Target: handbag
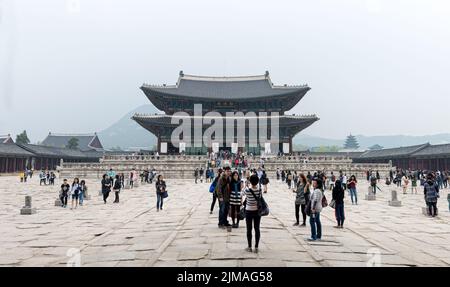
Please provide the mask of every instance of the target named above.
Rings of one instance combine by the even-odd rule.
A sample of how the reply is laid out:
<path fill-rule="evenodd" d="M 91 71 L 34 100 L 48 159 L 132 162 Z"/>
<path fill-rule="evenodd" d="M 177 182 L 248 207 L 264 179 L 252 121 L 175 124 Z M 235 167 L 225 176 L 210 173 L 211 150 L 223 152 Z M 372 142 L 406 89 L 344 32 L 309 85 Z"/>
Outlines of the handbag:
<path fill-rule="evenodd" d="M 305 208 L 305 212 L 307 216 L 311 216 L 311 200 L 309 200 Z"/>
<path fill-rule="evenodd" d="M 334 199 L 332 200 L 331 201 L 329 204 L 330 207 L 334 209 L 335 209 L 336 205 L 336 201 Z"/>
<path fill-rule="evenodd" d="M 162 198 L 167 198 L 168 197 L 168 193 L 169 192 L 165 191 L 161 194 Z"/>
<path fill-rule="evenodd" d="M 244 220 L 246 216 L 245 204 L 240 210 L 238 214 L 238 219 L 240 220 Z"/>
<path fill-rule="evenodd" d="M 322 208 L 324 208 L 328 206 L 328 202 L 326 197 L 323 193 L 322 202 Z"/>
<path fill-rule="evenodd" d="M 256 197 L 252 189 L 251 188 L 249 189 L 253 196 L 256 200 L 258 205 L 258 215 L 261 216 L 267 216 L 269 213 L 269 208 L 267 204 L 262 195 L 262 191 L 260 190 L 259 189 L 260 195 L 260 197 Z"/>

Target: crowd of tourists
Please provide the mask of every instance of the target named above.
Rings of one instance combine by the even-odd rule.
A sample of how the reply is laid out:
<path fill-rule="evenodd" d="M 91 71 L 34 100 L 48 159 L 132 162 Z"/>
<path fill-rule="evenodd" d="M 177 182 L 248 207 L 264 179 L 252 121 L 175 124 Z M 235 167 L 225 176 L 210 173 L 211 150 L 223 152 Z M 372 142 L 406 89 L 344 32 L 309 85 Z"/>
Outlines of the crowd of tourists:
<path fill-rule="evenodd" d="M 230 152 L 226 150 L 222 150 L 217 153 L 208 153 L 208 168 L 216 168 L 220 167 L 224 165 L 230 166 L 236 168 L 238 167 L 243 168 L 247 168 L 249 165 L 248 157 L 246 154 L 242 153 L 239 152 L 235 154 Z M 250 155 L 251 158 L 254 155 Z"/>
<path fill-rule="evenodd" d="M 68 200 L 70 197 L 71 201 L 71 209 L 75 209 L 79 206 L 83 206 L 84 200 L 88 195 L 88 188 L 86 184 L 85 180 L 81 180 L 81 182 L 79 178 L 75 178 L 70 185 L 68 179 L 64 179 L 61 187 L 59 196 L 61 201 L 61 207 L 67 208 Z"/>
<path fill-rule="evenodd" d="M 54 172 L 46 171 L 42 170 L 39 175 L 40 183 L 40 185 L 54 185 L 55 183 L 56 175 Z"/>

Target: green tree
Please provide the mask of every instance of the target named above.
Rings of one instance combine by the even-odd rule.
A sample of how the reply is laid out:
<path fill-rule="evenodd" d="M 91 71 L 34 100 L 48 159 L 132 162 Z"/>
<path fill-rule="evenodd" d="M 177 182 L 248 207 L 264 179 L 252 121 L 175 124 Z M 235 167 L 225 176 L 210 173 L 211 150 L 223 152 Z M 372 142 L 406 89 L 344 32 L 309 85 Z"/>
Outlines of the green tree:
<path fill-rule="evenodd" d="M 80 141 L 76 138 L 71 138 L 68 142 L 67 146 L 66 147 L 70 149 L 77 149 L 79 145 L 78 142 Z"/>
<path fill-rule="evenodd" d="M 22 133 L 16 136 L 16 141 L 14 141 L 18 144 L 29 144 L 30 142 L 29 138 L 28 138 L 26 130 L 25 129 Z"/>
<path fill-rule="evenodd" d="M 350 134 L 347 138 L 345 143 L 344 145 L 344 149 L 353 149 L 355 150 L 359 148 L 360 147 L 357 141 L 356 137 Z"/>

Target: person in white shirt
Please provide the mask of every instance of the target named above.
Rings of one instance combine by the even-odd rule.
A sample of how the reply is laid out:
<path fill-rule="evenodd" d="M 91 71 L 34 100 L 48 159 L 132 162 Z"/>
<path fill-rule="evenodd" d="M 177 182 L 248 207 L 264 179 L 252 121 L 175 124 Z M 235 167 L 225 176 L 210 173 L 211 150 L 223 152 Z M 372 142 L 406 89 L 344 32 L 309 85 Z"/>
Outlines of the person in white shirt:
<path fill-rule="evenodd" d="M 347 183 L 348 179 L 345 173 L 342 177 L 342 186 L 345 192 L 346 189 L 347 191 Z M 349 197 L 350 195 L 350 191 L 348 191 L 349 193 Z"/>
<path fill-rule="evenodd" d="M 79 200 L 80 187 L 80 183 L 78 178 L 74 178 L 74 180 L 71 186 L 71 190 L 70 191 L 72 199 L 71 208 L 72 210 L 74 207 L 74 202 L 75 204 L 75 210 L 78 206 Z"/>
<path fill-rule="evenodd" d="M 402 180 L 403 195 L 404 194 L 408 193 L 407 192 L 407 191 L 409 184 L 409 180 L 407 176 L 405 175 L 407 174 L 403 175 Z"/>

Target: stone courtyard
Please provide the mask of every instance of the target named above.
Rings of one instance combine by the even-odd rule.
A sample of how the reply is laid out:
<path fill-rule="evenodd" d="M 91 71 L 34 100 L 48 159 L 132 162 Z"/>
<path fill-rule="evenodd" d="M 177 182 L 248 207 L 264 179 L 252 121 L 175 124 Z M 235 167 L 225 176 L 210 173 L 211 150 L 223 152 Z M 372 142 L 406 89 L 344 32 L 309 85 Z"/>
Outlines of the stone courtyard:
<path fill-rule="evenodd" d="M 217 228 L 217 204 L 213 214 L 208 214 L 212 196 L 208 191 L 209 184 L 195 184 L 193 180 L 167 180 L 169 196 L 165 201 L 163 212 L 156 212 L 156 198 L 154 185 L 141 185 L 137 188 L 121 191 L 119 204 L 113 204 L 114 196 L 111 192 L 108 204 L 104 204 L 99 194 L 100 182 L 86 179 L 91 199 L 85 201 L 85 205 L 74 210 L 54 206 L 61 182 L 57 179 L 55 186 L 39 186 L 37 175 L 26 183 L 19 183 L 17 177 L 1 176 L 0 181 L 0 266 L 65 266 L 72 264 L 84 266 L 154 266 L 257 267 L 382 266 L 450 266 L 450 216 L 447 199 L 448 190 L 441 191 L 441 197 L 438 204 L 439 216 L 435 218 L 426 217 L 420 212 L 424 204 L 421 187 L 416 194 L 403 195 L 399 188 L 381 185 L 382 192 L 378 192 L 376 201 L 363 200 L 368 186 L 366 180 L 360 180 L 358 193 L 359 205 L 351 205 L 350 198 L 346 193 L 346 221 L 344 230 L 335 229 L 334 210 L 328 207 L 322 212 L 323 240 L 311 243 L 305 240 L 310 233 L 309 224 L 305 227 L 294 227 L 294 195 L 285 184 L 272 180 L 266 198 L 272 213 L 262 219 L 260 250 L 258 254 L 245 252 L 246 236 L 245 223 L 230 232 Z M 37 213 L 32 215 L 19 215 L 26 195 L 31 195 Z M 401 207 L 392 207 L 387 204 L 391 197 L 391 189 L 397 189 Z M 327 191 L 326 196 L 331 200 L 331 194 Z"/>

